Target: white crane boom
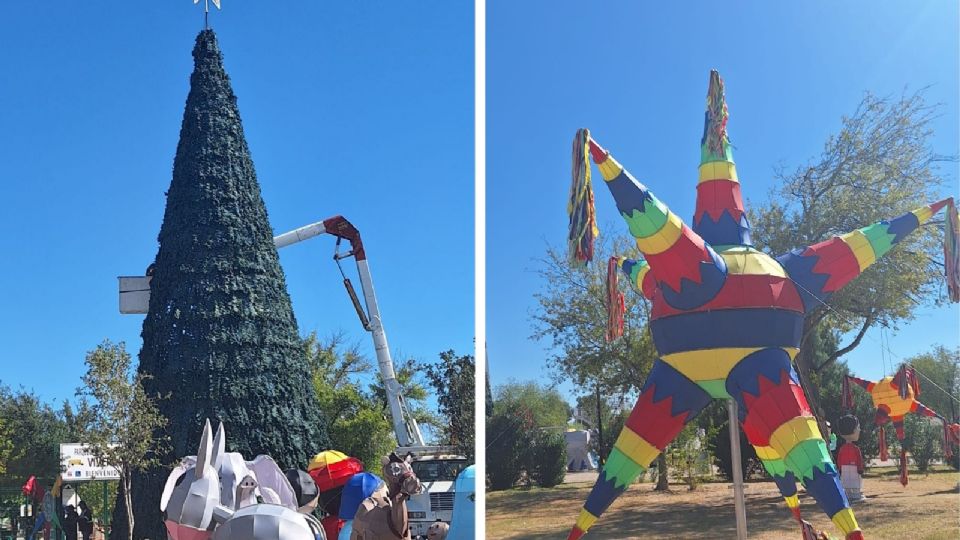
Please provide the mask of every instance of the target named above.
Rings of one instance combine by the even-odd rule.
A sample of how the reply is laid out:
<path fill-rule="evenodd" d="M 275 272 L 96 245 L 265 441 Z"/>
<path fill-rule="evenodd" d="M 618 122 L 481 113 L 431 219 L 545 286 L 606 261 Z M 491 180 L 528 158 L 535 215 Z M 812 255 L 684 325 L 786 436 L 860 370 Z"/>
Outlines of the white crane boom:
<path fill-rule="evenodd" d="M 359 232 L 350 222 L 341 216 L 335 217 L 308 225 L 274 237 L 274 243 L 278 249 L 323 234 L 330 234 L 351 243 L 351 251 L 342 255 L 338 253 L 334 256 L 337 260 L 351 256 L 355 258 L 363 296 L 366 306 L 366 316 L 359 305 L 348 279 L 344 278 L 345 284 L 364 327 L 372 333 L 377 361 L 386 392 L 386 397 L 390 408 L 393 425 L 399 446 L 425 447 L 422 434 L 416 421 L 406 408 L 402 393 L 402 388 L 397 380 L 374 290 L 372 278 Z"/>

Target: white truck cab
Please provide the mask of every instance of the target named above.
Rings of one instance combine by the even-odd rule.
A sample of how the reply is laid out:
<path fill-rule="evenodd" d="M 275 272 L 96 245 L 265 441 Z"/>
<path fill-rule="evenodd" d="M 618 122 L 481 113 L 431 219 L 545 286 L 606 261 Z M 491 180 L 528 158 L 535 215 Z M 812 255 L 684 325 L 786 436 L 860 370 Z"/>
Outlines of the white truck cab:
<path fill-rule="evenodd" d="M 414 539 L 425 539 L 430 525 L 439 520 L 449 524 L 452 516 L 455 496 L 455 480 L 462 470 L 468 466 L 469 462 L 465 456 L 456 454 L 454 449 L 449 447 L 400 447 L 395 451 L 399 455 L 413 454 L 414 458 L 411 467 L 423 485 L 424 490 L 421 494 L 412 496 L 407 503 L 408 516 L 411 535 Z"/>

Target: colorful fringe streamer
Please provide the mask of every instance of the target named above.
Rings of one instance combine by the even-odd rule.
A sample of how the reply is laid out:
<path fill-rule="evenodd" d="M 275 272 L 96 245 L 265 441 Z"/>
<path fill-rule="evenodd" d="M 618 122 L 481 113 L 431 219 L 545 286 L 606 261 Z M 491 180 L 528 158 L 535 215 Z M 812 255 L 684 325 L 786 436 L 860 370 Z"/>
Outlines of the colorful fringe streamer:
<path fill-rule="evenodd" d="M 611 257 L 608 262 L 608 269 L 606 281 L 606 290 L 607 292 L 606 303 L 608 314 L 608 321 L 606 335 L 607 342 L 614 341 L 623 335 L 624 325 L 624 315 L 625 309 L 624 296 L 618 287 L 619 265 L 619 261 L 617 257 Z"/>
<path fill-rule="evenodd" d="M 729 116 L 724 96 L 724 84 L 722 79 L 716 71 L 712 71 L 707 100 L 707 109 L 705 123 L 704 138 L 702 142 L 713 156 L 721 158 L 725 155 L 725 143 L 729 143 L 726 128 Z"/>
<path fill-rule="evenodd" d="M 579 129 L 573 142 L 572 171 L 572 181 L 568 206 L 569 224 L 568 245 L 571 259 L 585 263 L 593 260 L 594 251 L 594 242 L 599 233 L 596 223 L 596 212 L 594 202 L 594 196 L 591 183 L 591 172 L 589 160 L 589 145 L 590 135 L 588 129 Z"/>
<path fill-rule="evenodd" d="M 894 378 L 893 383 L 897 385 L 900 398 L 907 399 L 908 395 L 908 388 L 912 388 L 914 398 L 918 398 L 920 394 L 920 390 L 919 381 L 914 370 L 911 365 L 904 364 L 900 368 Z"/>
<path fill-rule="evenodd" d="M 960 214 L 955 206 L 952 197 L 947 204 L 947 211 L 945 231 L 944 251 L 945 261 L 945 272 L 949 297 L 952 302 L 960 302 Z"/>

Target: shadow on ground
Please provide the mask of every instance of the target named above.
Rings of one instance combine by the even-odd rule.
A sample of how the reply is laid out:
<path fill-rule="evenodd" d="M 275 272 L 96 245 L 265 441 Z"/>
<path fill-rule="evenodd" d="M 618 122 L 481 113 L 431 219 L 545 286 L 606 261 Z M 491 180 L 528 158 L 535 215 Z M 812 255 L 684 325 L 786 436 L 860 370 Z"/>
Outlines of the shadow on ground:
<path fill-rule="evenodd" d="M 694 492 L 687 491 L 684 486 L 674 486 L 671 493 L 652 492 L 650 484 L 636 484 L 613 504 L 590 531 L 587 540 L 637 538 L 664 539 L 723 539 L 737 537 L 730 484 L 706 484 Z M 911 478 L 911 483 L 905 488 L 893 479 L 869 478 L 865 480 L 865 491 L 870 498 L 866 503 L 855 505 L 854 509 L 862 526 L 871 540 L 908 537 L 913 540 L 960 537 L 957 511 L 960 500 L 956 487 L 960 475 L 956 473 L 939 473 Z M 567 484 L 550 489 L 514 490 L 487 494 L 487 538 L 535 540 L 565 538 L 591 488 L 590 484 Z M 748 483 L 746 496 L 749 538 L 756 539 L 799 538 L 799 529 L 772 482 Z M 804 517 L 833 536 L 839 536 L 839 532 L 819 509 L 812 498 L 801 494 L 801 507 Z"/>

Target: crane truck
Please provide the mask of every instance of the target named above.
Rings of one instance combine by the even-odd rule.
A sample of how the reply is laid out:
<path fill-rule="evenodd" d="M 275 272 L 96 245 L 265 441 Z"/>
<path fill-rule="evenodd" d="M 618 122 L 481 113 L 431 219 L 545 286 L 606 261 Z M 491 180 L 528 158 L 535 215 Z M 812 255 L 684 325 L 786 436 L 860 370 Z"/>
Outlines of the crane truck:
<path fill-rule="evenodd" d="M 455 478 L 468 465 L 466 456 L 458 455 L 452 447 L 426 445 L 421 431 L 415 419 L 406 407 L 401 386 L 397 379 L 385 332 L 383 327 L 366 254 L 360 234 L 356 227 L 342 216 L 335 216 L 273 237 L 274 245 L 279 249 L 328 233 L 337 239 L 333 259 L 340 269 L 344 285 L 364 329 L 371 333 L 379 370 L 384 386 L 394 432 L 399 443 L 395 451 L 398 455 L 412 454 L 414 461 L 412 466 L 425 488 L 423 493 L 413 496 L 407 504 L 411 535 L 415 538 L 426 538 L 429 525 L 438 520 L 449 523 L 453 510 Z M 146 314 L 149 306 L 150 276 L 119 276 L 120 312 L 124 314 Z M 343 271 L 340 261 L 350 257 L 354 257 L 366 311 L 361 303 L 350 280 Z M 342 254 L 339 247 L 345 239 L 351 248 Z"/>

